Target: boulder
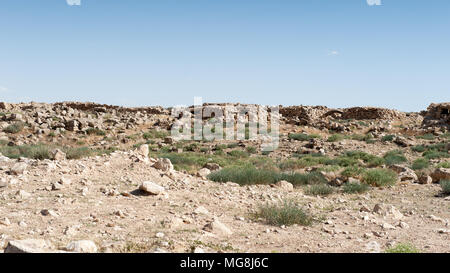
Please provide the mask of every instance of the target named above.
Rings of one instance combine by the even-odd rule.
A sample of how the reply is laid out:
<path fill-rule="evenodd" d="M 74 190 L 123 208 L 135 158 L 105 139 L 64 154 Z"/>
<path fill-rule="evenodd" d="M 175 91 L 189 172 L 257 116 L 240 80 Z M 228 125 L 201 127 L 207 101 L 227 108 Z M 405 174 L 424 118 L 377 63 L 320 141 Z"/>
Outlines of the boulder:
<path fill-rule="evenodd" d="M 66 159 L 66 154 L 62 151 L 60 149 L 56 149 L 52 151 L 52 156 L 53 160 L 57 161 L 61 161 Z"/>
<path fill-rule="evenodd" d="M 218 220 L 216 219 L 204 226 L 203 230 L 219 235 L 228 236 L 233 234 L 233 232 L 225 225 Z"/>
<path fill-rule="evenodd" d="M 28 166 L 27 164 L 23 162 L 20 162 L 13 165 L 10 170 L 11 174 L 18 175 L 20 175 L 24 173 Z"/>
<path fill-rule="evenodd" d="M 450 180 L 450 169 L 448 168 L 438 168 L 430 175 L 434 183 L 438 183 L 442 180 Z"/>
<path fill-rule="evenodd" d="M 166 191 L 165 190 L 164 187 L 161 186 L 149 181 L 146 181 L 142 183 L 139 188 L 140 190 L 153 195 L 157 195 L 162 193 Z"/>
<path fill-rule="evenodd" d="M 97 248 L 96 244 L 92 241 L 88 240 L 81 240 L 79 241 L 75 241 L 70 243 L 66 246 L 66 250 L 71 252 L 84 253 L 95 253 L 97 252 Z"/>
<path fill-rule="evenodd" d="M 280 181 L 275 184 L 278 187 L 286 191 L 290 192 L 294 190 L 294 188 L 293 184 L 292 184 L 288 182 L 283 180 L 284 181 Z"/>
<path fill-rule="evenodd" d="M 41 253 L 50 252 L 50 251 L 52 247 L 50 243 L 45 240 L 39 239 L 25 239 L 27 240 L 10 241 L 7 246 L 5 250 L 5 253 Z"/>
<path fill-rule="evenodd" d="M 171 159 L 165 158 L 159 158 L 153 165 L 153 167 L 164 172 L 169 172 L 173 170 L 173 166 L 170 160 Z"/>

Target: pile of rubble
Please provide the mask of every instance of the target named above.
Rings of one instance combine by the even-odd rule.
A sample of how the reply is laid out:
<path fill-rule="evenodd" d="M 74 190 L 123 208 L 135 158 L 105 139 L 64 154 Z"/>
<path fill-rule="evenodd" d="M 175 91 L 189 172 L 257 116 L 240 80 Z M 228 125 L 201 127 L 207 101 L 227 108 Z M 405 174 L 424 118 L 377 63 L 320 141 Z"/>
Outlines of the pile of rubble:
<path fill-rule="evenodd" d="M 426 112 L 424 114 L 423 127 L 427 128 L 428 127 L 444 127 L 449 128 L 450 126 L 450 103 L 448 102 L 446 103 L 432 104 L 428 107 Z"/>

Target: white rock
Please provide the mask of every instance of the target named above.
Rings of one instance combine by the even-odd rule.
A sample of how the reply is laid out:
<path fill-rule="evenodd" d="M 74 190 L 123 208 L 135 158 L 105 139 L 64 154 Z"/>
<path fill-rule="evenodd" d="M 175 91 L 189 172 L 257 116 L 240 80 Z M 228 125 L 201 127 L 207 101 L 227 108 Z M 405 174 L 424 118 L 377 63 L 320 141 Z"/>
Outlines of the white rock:
<path fill-rule="evenodd" d="M 194 214 L 203 214 L 207 215 L 209 212 L 205 207 L 201 206 L 197 207 L 194 211 Z"/>
<path fill-rule="evenodd" d="M 233 232 L 225 225 L 218 220 L 216 219 L 213 221 L 212 221 L 206 225 L 205 225 L 203 229 L 206 231 L 214 233 L 220 235 L 228 236 L 233 234 Z"/>
<path fill-rule="evenodd" d="M 27 199 L 31 197 L 31 194 L 23 190 L 20 190 L 16 192 L 16 197 L 22 200 L 23 200 Z"/>
<path fill-rule="evenodd" d="M 372 253 L 380 253 L 381 251 L 381 247 L 378 242 L 374 241 L 370 241 L 372 242 L 367 243 L 365 247 L 366 247 L 366 251 Z"/>
<path fill-rule="evenodd" d="M 11 167 L 10 172 L 15 175 L 20 175 L 24 173 L 28 166 L 27 164 L 23 162 L 20 162 L 15 164 Z"/>
<path fill-rule="evenodd" d="M 165 190 L 164 187 L 161 186 L 149 181 L 144 181 L 139 188 L 141 190 L 153 195 L 157 195 L 162 193 L 166 191 Z"/>
<path fill-rule="evenodd" d="M 294 188 L 293 184 L 292 184 L 288 182 L 283 180 L 284 181 L 280 181 L 274 185 L 276 185 L 276 186 L 286 191 L 290 192 L 294 190 Z"/>
<path fill-rule="evenodd" d="M 173 170 L 173 166 L 170 160 L 166 158 L 159 158 L 153 165 L 153 167 L 160 170 L 164 172 L 168 172 Z"/>
<path fill-rule="evenodd" d="M 88 240 L 81 240 L 79 241 L 75 241 L 70 243 L 66 246 L 66 250 L 68 251 L 80 253 L 95 253 L 97 252 L 97 248 L 96 244 L 92 241 Z"/>
<path fill-rule="evenodd" d="M 25 239 L 27 240 L 11 241 L 9 242 L 5 250 L 5 253 L 42 253 L 49 252 L 52 247 L 50 243 L 44 240 L 40 239 Z"/>
<path fill-rule="evenodd" d="M 10 221 L 7 217 L 3 217 L 5 218 L 0 219 L 0 225 L 3 225 L 8 226 L 12 223 Z"/>
<path fill-rule="evenodd" d="M 212 171 L 206 168 L 201 168 L 203 169 L 200 169 L 197 173 L 198 176 L 204 178 L 206 178 L 211 172 Z"/>

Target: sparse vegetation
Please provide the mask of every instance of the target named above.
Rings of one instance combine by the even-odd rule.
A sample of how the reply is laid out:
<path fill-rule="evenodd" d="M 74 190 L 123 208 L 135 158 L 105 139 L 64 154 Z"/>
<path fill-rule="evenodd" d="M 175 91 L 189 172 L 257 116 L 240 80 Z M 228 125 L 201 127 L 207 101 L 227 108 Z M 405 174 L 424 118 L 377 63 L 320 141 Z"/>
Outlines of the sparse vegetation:
<path fill-rule="evenodd" d="M 450 195 L 450 180 L 444 180 L 440 182 L 440 185 L 442 189 L 443 194 L 448 195 Z"/>
<path fill-rule="evenodd" d="M 308 186 L 305 190 L 305 194 L 315 196 L 326 196 L 332 194 L 334 191 L 334 189 L 330 186 L 326 184 L 315 184 L 317 185 L 312 185 Z"/>
<path fill-rule="evenodd" d="M 432 134 L 426 134 L 424 135 L 415 137 L 418 139 L 430 140 L 434 140 L 435 138 L 436 137 Z"/>
<path fill-rule="evenodd" d="M 159 130 L 153 129 L 143 134 L 143 138 L 146 140 L 153 139 L 162 139 L 168 136 L 169 134 L 169 132 L 165 130 Z"/>
<path fill-rule="evenodd" d="M 228 167 L 216 172 L 211 173 L 208 177 L 211 180 L 217 182 L 229 182 L 229 181 L 237 183 L 241 185 L 258 184 L 272 184 L 282 180 L 288 181 L 295 186 L 300 185 L 317 184 L 326 183 L 326 179 L 319 172 L 313 172 L 304 174 L 296 173 L 282 173 L 276 170 L 258 169 L 250 165 L 246 165 L 244 166 L 234 166 Z"/>
<path fill-rule="evenodd" d="M 371 169 L 366 171 L 363 175 L 363 181 L 368 184 L 373 186 L 380 187 L 394 185 L 397 180 L 397 175 L 394 171 L 386 169 Z"/>
<path fill-rule="evenodd" d="M 296 224 L 304 226 L 310 226 L 314 222 L 314 218 L 297 205 L 297 204 L 290 200 L 286 200 L 279 204 L 269 204 L 261 205 L 256 213 L 254 214 L 255 218 L 259 218 L 263 219 L 266 224 L 277 226 L 281 226 L 283 225 L 288 226 Z"/>
<path fill-rule="evenodd" d="M 90 135 L 105 136 L 106 134 L 106 132 L 98 128 L 88 128 L 86 131 L 87 134 Z"/>
<path fill-rule="evenodd" d="M 289 134 L 287 138 L 301 141 L 308 141 L 315 138 L 320 138 L 320 136 L 318 135 L 311 135 L 300 133 L 296 134 Z"/>
<path fill-rule="evenodd" d="M 327 141 L 330 142 L 335 142 L 340 141 L 346 138 L 345 137 L 345 136 L 341 134 L 335 134 L 331 135 L 330 137 L 328 137 Z"/>
<path fill-rule="evenodd" d="M 402 244 L 398 244 L 395 246 L 390 248 L 385 251 L 387 253 L 395 253 L 399 254 L 406 253 L 421 253 L 419 252 L 421 251 L 411 244 L 407 243 L 400 243 Z"/>
<path fill-rule="evenodd" d="M 394 140 L 395 136 L 396 135 L 385 135 L 387 136 L 383 136 L 381 139 L 381 141 L 386 142 L 392 142 Z"/>
<path fill-rule="evenodd" d="M 420 170 L 428 168 L 430 165 L 429 160 L 425 158 L 417 158 L 413 163 L 411 167 L 414 170 Z"/>
<path fill-rule="evenodd" d="M 349 183 L 345 183 L 343 187 L 343 192 L 345 193 L 352 194 L 359 193 L 363 193 L 369 190 L 370 186 L 364 183 L 347 182 Z"/>
<path fill-rule="evenodd" d="M 402 163 L 407 162 L 407 158 L 403 155 L 403 152 L 399 150 L 394 150 L 396 151 L 390 151 L 385 154 L 383 158 L 384 158 L 386 165 L 390 166 L 393 165 Z"/>
<path fill-rule="evenodd" d="M 9 125 L 5 128 L 3 130 L 4 132 L 12 134 L 16 134 L 20 132 L 24 129 L 25 125 L 23 122 L 16 122 L 14 123 Z"/>

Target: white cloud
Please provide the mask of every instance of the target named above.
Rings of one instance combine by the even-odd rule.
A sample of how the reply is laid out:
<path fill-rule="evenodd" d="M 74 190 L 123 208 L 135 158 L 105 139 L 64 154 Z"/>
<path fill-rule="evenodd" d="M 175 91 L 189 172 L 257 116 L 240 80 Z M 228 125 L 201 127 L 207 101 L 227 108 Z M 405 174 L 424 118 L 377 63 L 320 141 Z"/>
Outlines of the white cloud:
<path fill-rule="evenodd" d="M 81 0 L 66 0 L 67 4 L 71 6 L 80 6 L 81 4 Z"/>
<path fill-rule="evenodd" d="M 332 51 L 329 51 L 328 55 L 331 56 L 336 56 L 340 54 L 339 51 L 335 50 L 330 50 Z"/>
<path fill-rule="evenodd" d="M 378 6 L 382 5 L 381 0 L 366 0 L 368 5 L 370 6 L 374 6 L 374 5 Z"/>

